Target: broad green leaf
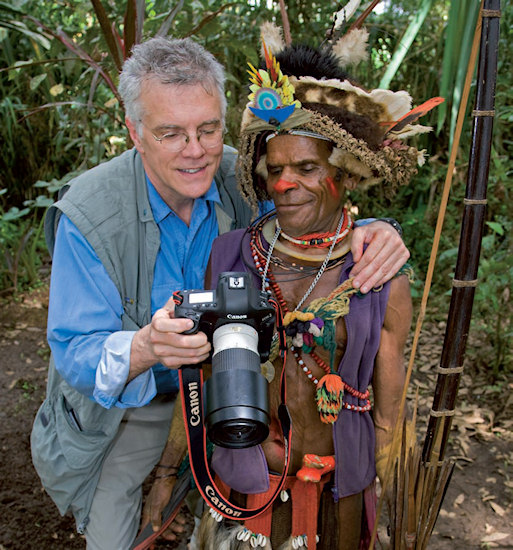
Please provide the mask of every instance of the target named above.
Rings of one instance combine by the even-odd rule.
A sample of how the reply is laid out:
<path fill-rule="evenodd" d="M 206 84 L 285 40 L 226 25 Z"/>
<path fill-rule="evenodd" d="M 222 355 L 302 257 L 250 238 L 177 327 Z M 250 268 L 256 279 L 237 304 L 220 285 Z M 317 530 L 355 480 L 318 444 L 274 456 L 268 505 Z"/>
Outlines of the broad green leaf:
<path fill-rule="evenodd" d="M 37 89 L 41 83 L 42 82 L 47 78 L 47 74 L 45 73 L 46 74 L 41 74 L 34 77 L 30 79 L 30 89 L 33 91 Z"/>
<path fill-rule="evenodd" d="M 1 24 L 4 28 L 19 32 L 24 35 L 33 40 L 47 50 L 49 50 L 51 45 L 50 41 L 46 37 L 41 34 L 37 32 L 32 31 L 26 27 L 24 23 L 17 21 L 2 21 Z"/>
<path fill-rule="evenodd" d="M 30 59 L 28 60 L 22 60 L 16 61 L 13 65 L 14 68 L 17 68 L 22 67 L 26 65 L 31 65 L 33 62 L 34 61 Z"/>
<path fill-rule="evenodd" d="M 13 221 L 18 219 L 24 216 L 30 212 L 30 208 L 25 208 L 21 210 L 16 207 L 12 207 L 1 217 L 2 221 Z"/>
<path fill-rule="evenodd" d="M 458 248 L 453 248 L 446 250 L 439 255 L 439 259 L 440 261 L 448 259 L 452 259 L 456 257 L 458 253 Z"/>
<path fill-rule="evenodd" d="M 404 59 L 409 49 L 416 37 L 431 7 L 433 0 L 423 0 L 423 1 L 416 15 L 411 22 L 407 29 L 391 59 L 386 71 L 381 80 L 378 87 L 387 89 Z"/>
<path fill-rule="evenodd" d="M 440 81 L 440 95 L 446 98 L 446 102 L 440 106 L 438 111 L 437 132 L 441 130 L 447 117 L 447 112 L 450 111 L 450 127 L 449 143 L 452 143 L 465 80 L 480 3 L 479 0 L 460 0 L 450 3 L 449 18 L 445 33 L 445 42 Z"/>
<path fill-rule="evenodd" d="M 445 31 L 445 46 L 443 51 L 442 68 L 440 82 L 440 95 L 447 99 L 454 80 L 454 73 L 452 69 L 456 63 L 459 42 L 458 40 L 459 36 L 457 26 L 460 21 L 459 17 L 461 2 L 451 2 L 448 21 Z M 448 101 L 438 107 L 438 130 L 441 129 L 446 118 Z"/>
<path fill-rule="evenodd" d="M 55 201 L 49 197 L 44 195 L 39 195 L 35 200 L 25 201 L 24 204 L 32 208 L 46 208 L 52 205 Z"/>
<path fill-rule="evenodd" d="M 503 225 L 499 223 L 491 221 L 487 221 L 486 224 L 489 227 L 496 233 L 499 235 L 503 236 L 505 234 L 505 230 Z"/>

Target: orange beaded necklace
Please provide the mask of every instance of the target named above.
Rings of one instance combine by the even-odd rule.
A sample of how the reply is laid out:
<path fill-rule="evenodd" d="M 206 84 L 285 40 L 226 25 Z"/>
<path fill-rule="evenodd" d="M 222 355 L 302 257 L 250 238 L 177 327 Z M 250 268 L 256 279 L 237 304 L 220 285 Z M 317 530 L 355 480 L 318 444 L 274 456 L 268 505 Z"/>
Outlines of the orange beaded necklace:
<path fill-rule="evenodd" d="M 372 407 L 369 399 L 369 391 L 361 392 L 344 382 L 338 373 L 332 370 L 328 364 L 317 355 L 312 347 L 307 347 L 307 352 L 325 373 L 319 381 L 307 366 L 300 353 L 293 344 L 291 350 L 299 367 L 317 388 L 316 395 L 317 405 L 320 415 L 321 421 L 325 423 L 331 423 L 335 422 L 341 409 L 344 408 L 358 412 L 366 412 Z M 339 241 L 338 236 L 342 230 L 342 223 L 346 217 L 343 211 L 341 220 L 337 229 L 336 236 L 331 242 L 331 247 L 312 284 L 296 307 L 294 312 L 290 312 L 279 286 L 271 269 L 270 260 L 275 243 L 281 231 L 278 224 L 274 238 L 269 247 L 266 258 L 256 245 L 256 229 L 252 230 L 250 245 L 254 262 L 262 277 L 262 289 L 274 293 L 282 312 L 284 319 L 284 326 L 289 326 L 301 317 L 302 329 L 309 328 L 308 324 L 312 319 L 314 314 L 306 314 L 298 310 L 308 297 L 322 275 L 335 245 Z M 343 401 L 344 391 L 361 400 L 366 401 L 365 405 L 353 405 Z M 305 316 L 310 316 L 307 320 Z"/>

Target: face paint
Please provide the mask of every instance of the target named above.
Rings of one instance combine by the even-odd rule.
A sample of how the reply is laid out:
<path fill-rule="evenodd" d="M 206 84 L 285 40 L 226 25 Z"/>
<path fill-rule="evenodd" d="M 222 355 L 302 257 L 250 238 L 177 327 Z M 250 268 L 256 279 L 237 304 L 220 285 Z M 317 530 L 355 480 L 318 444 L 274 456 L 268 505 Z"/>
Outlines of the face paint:
<path fill-rule="evenodd" d="M 327 186 L 328 190 L 330 193 L 335 199 L 335 200 L 339 200 L 340 198 L 340 194 L 332 177 L 328 176 L 325 181 L 326 181 Z"/>
<path fill-rule="evenodd" d="M 275 184 L 274 189 L 275 193 L 283 194 L 290 189 L 297 189 L 298 187 L 299 186 L 295 183 L 289 182 L 285 180 L 281 179 Z"/>

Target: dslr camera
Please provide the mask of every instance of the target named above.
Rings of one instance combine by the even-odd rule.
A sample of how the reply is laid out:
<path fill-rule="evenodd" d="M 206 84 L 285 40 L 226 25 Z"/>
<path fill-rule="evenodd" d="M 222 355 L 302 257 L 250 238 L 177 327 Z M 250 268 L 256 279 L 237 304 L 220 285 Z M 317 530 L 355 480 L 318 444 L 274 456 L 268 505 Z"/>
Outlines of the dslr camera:
<path fill-rule="evenodd" d="M 194 326 L 187 334 L 204 331 L 212 345 L 212 376 L 204 383 L 204 395 L 205 425 L 209 439 L 216 445 L 231 448 L 245 448 L 259 444 L 268 436 L 270 419 L 268 389 L 268 382 L 262 374 L 260 364 L 268 359 L 270 351 L 275 321 L 275 312 L 266 294 L 253 286 L 250 274 L 242 272 L 223 272 L 219 276 L 216 290 L 187 290 L 175 292 L 175 317 L 185 317 L 193 320 Z"/>

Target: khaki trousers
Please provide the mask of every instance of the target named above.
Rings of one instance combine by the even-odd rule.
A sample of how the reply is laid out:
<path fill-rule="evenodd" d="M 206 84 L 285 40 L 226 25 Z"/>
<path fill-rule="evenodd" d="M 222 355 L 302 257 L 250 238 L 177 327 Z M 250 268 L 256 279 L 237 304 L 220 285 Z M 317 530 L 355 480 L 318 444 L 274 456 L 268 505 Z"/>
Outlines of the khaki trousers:
<path fill-rule="evenodd" d="M 144 407 L 128 409 L 120 426 L 118 433 L 106 458 L 94 497 L 85 534 L 88 550 L 129 550 L 139 530 L 142 506 L 142 484 L 159 460 L 168 436 L 171 418 L 176 398 L 176 395 L 159 395 Z"/>

